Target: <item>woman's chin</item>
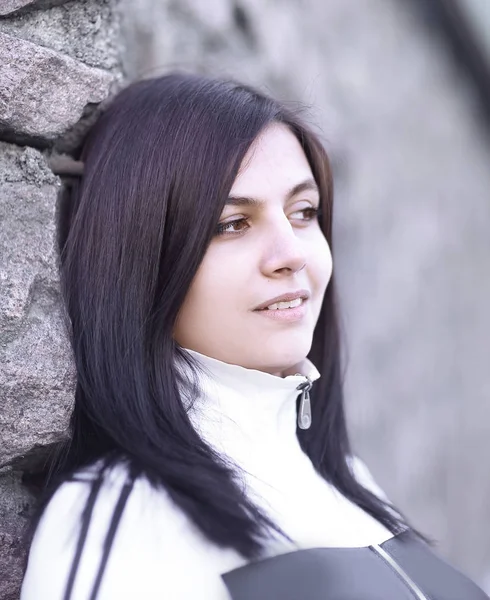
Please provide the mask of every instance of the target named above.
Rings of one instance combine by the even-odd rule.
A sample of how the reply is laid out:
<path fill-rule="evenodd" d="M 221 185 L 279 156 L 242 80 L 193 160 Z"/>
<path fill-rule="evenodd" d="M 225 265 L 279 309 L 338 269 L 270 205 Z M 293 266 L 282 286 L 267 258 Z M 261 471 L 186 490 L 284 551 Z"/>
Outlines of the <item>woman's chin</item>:
<path fill-rule="evenodd" d="M 266 344 L 260 346 L 255 354 L 256 369 L 268 372 L 276 375 L 293 374 L 294 367 L 302 363 L 309 353 L 311 346 L 311 338 L 307 338 L 307 340 L 304 335 L 300 340 L 296 340 L 295 343 L 291 343 L 279 345 L 280 344 L 271 345 L 270 341 Z"/>

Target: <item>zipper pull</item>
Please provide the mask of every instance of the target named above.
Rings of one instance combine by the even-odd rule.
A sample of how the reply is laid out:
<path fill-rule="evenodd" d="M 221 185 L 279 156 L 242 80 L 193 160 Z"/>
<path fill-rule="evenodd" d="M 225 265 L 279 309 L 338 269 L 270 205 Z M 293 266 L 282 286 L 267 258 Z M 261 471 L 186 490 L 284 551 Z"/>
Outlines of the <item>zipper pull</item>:
<path fill-rule="evenodd" d="M 298 418 L 297 422 L 299 428 L 304 430 L 309 428 L 311 426 L 312 420 L 310 393 L 309 393 L 312 386 L 312 382 L 306 377 L 306 381 L 298 386 L 297 389 L 301 391 L 301 395 L 298 412 Z"/>

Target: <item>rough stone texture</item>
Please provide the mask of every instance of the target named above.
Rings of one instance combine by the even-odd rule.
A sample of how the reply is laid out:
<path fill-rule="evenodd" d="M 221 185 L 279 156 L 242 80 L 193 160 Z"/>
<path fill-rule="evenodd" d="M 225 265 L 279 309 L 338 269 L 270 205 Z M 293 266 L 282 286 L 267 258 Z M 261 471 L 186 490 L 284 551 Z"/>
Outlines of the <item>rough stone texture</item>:
<path fill-rule="evenodd" d="M 0 278 L 0 393 L 2 400 L 2 409 L 0 413 L 0 467 L 20 457 L 37 446 L 46 445 L 60 438 L 65 430 L 73 396 L 73 371 L 70 360 L 69 346 L 62 326 L 55 252 L 55 216 L 58 181 L 46 165 L 43 156 L 32 148 L 23 149 L 0 142 L 0 222 L 2 222 Z"/>
<path fill-rule="evenodd" d="M 56 51 L 93 67 L 108 69 L 118 74 L 120 70 L 120 14 L 118 8 L 118 0 L 76 0 L 45 10 L 24 12 L 20 15 L 13 15 L 8 19 L 0 20 L 0 31 L 7 33 Z"/>
<path fill-rule="evenodd" d="M 22 533 L 34 501 L 20 482 L 20 472 L 31 473 L 43 462 L 52 444 L 64 438 L 73 401 L 75 374 L 63 321 L 57 269 L 55 219 L 60 180 L 49 170 L 43 153 L 30 146 L 68 152 L 78 145 L 86 130 L 99 114 L 99 104 L 120 84 L 121 78 L 118 0 L 82 0 L 63 4 L 63 0 L 0 0 L 0 378 L 0 600 L 17 600 L 24 564 Z"/>
<path fill-rule="evenodd" d="M 25 488 L 21 485 L 18 474 L 9 472 L 0 474 L 0 555 L 2 559 L 0 563 L 0 599 L 5 600 L 18 600 L 23 573 L 23 567 L 25 559 L 25 546 L 22 542 L 32 505 L 32 498 Z"/>
<path fill-rule="evenodd" d="M 66 2 L 68 0 L 0 0 L 0 16 L 8 15 L 13 13 L 17 13 L 22 10 L 28 10 L 46 8 Z"/>
<path fill-rule="evenodd" d="M 454 68 L 442 40 L 400 0 L 338 0 L 334 1 L 216 0 L 125 0 L 126 69 L 132 76 L 157 74 L 174 68 L 195 69 L 249 81 L 292 103 L 299 100 L 316 107 L 310 114 L 318 123 L 336 167 L 336 270 L 340 286 L 349 357 L 346 391 L 354 443 L 390 496 L 420 529 L 440 542 L 440 551 L 483 585 L 490 573 L 490 481 L 486 458 L 490 453 L 490 280 L 487 273 L 490 250 L 490 145 L 470 83 Z"/>
<path fill-rule="evenodd" d="M 2 59 L 0 66 L 0 136 L 22 143 L 29 142 L 41 145 L 51 143 L 65 132 L 83 116 L 86 106 L 101 102 L 109 93 L 114 80 L 113 76 L 104 71 L 88 67 L 56 52 L 16 38 L 0 32 L 0 52 Z"/>

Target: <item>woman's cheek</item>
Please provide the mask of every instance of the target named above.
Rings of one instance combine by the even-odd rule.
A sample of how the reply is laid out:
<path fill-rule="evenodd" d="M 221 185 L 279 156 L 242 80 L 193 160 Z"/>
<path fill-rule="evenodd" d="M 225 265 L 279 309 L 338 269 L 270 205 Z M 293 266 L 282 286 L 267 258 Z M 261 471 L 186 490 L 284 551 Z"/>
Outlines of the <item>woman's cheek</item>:
<path fill-rule="evenodd" d="M 321 236 L 311 248 L 310 260 L 312 276 L 316 286 L 321 293 L 326 290 L 332 274 L 332 256 L 329 245 L 323 234 L 320 231 Z"/>

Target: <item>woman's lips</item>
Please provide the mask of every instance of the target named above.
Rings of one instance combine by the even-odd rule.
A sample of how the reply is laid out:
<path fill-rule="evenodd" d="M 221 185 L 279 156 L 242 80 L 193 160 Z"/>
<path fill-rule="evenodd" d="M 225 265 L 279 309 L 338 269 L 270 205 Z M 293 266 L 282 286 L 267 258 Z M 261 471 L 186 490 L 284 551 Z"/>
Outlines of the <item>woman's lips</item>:
<path fill-rule="evenodd" d="M 310 295 L 310 291 L 301 289 L 293 292 L 288 292 L 270 299 L 256 306 L 254 310 L 260 310 L 265 309 L 272 305 L 276 303 L 285 302 L 295 301 L 299 299 L 305 300 L 309 299 Z"/>
<path fill-rule="evenodd" d="M 309 300 L 303 299 L 302 304 L 294 308 L 276 309 L 262 309 L 253 311 L 257 314 L 276 321 L 283 322 L 296 322 L 302 320 L 306 314 L 306 305 Z"/>

